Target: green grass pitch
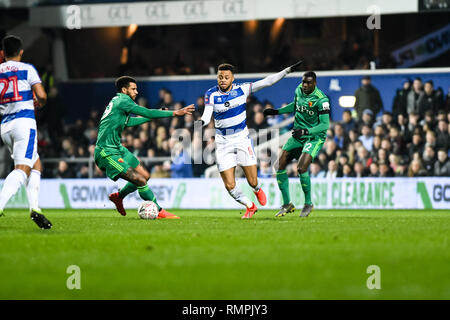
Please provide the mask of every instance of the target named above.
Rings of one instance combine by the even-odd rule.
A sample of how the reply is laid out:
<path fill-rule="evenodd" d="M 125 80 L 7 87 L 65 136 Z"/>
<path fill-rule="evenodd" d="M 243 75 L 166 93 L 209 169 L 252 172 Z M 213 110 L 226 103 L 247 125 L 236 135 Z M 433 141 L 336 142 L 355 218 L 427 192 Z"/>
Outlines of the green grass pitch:
<path fill-rule="evenodd" d="M 136 211 L 129 209 L 126 218 L 111 210 L 46 210 L 45 214 L 55 226 L 50 230 L 40 230 L 30 219 L 26 210 L 5 210 L 6 216 L 0 218 L 0 299 L 450 299 L 450 211 L 380 211 L 372 210 L 350 211 L 315 210 L 309 218 L 298 218 L 298 211 L 282 218 L 274 218 L 275 211 L 260 211 L 250 220 L 242 221 L 238 210 L 172 210 L 182 219 L 145 221 L 138 218 Z M 69 276 L 66 269 L 72 264 L 80 267 L 81 290 L 69 290 L 65 284 Z M 379 265 L 381 289 L 369 290 L 366 285 L 368 277 L 367 268 L 371 265 Z"/>

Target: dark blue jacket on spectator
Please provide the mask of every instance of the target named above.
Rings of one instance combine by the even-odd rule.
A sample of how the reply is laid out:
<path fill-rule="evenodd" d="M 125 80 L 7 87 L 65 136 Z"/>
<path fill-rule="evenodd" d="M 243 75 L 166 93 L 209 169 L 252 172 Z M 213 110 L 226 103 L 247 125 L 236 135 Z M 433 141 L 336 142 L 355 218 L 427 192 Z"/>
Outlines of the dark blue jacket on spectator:
<path fill-rule="evenodd" d="M 188 154 L 183 151 L 181 151 L 181 153 L 174 159 L 172 164 L 171 167 L 171 177 L 174 178 L 189 178 L 193 177 L 193 172 L 192 168 L 191 159 Z"/>

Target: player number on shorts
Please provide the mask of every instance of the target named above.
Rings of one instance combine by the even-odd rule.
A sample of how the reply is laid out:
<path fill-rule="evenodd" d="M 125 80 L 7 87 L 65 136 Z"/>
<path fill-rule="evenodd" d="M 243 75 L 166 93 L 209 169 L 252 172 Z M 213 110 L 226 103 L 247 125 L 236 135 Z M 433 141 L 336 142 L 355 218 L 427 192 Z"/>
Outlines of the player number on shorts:
<path fill-rule="evenodd" d="M 111 111 L 113 106 L 113 102 L 111 101 L 106 108 L 102 116 L 101 120 L 102 120 L 108 116 Z"/>
<path fill-rule="evenodd" d="M 305 144 L 304 150 L 306 151 L 310 151 L 311 146 L 312 148 L 312 143 L 309 143 Z"/>
<path fill-rule="evenodd" d="M 17 76 L 11 76 L 7 78 L 0 78 L 0 89 L 1 87 L 0 96 L 0 104 L 3 104 L 13 102 L 20 101 L 24 98 L 23 97 L 19 95 L 18 84 L 18 80 Z M 12 83 L 13 87 L 13 96 L 8 98 L 4 98 L 5 95 L 10 83 Z"/>

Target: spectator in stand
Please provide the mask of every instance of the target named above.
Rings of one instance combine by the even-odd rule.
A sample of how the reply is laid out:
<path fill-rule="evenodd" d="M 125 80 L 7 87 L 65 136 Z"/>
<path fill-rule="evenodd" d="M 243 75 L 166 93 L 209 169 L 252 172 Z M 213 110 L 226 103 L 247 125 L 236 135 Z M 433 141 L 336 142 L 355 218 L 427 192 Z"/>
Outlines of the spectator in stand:
<path fill-rule="evenodd" d="M 374 136 L 372 151 L 370 153 L 371 157 L 376 157 L 378 153 L 378 151 L 381 147 L 381 145 L 382 139 L 380 135 L 378 135 Z"/>
<path fill-rule="evenodd" d="M 409 168 L 407 160 L 401 159 L 399 163 L 399 165 L 396 169 L 395 174 L 396 177 L 407 177 L 408 175 L 408 170 Z"/>
<path fill-rule="evenodd" d="M 419 115 L 417 112 L 413 112 L 409 114 L 408 127 L 409 132 L 415 133 L 413 132 L 417 129 L 419 129 L 421 132 L 422 130 L 422 129 L 419 122 Z"/>
<path fill-rule="evenodd" d="M 365 146 L 360 146 L 357 150 L 357 154 L 356 161 L 362 163 L 365 168 L 368 168 L 370 165 L 372 161 L 373 160 L 369 157 L 369 153 L 366 148 L 363 147 Z"/>
<path fill-rule="evenodd" d="M 425 169 L 424 169 L 420 160 L 412 160 L 408 168 L 408 172 L 407 176 L 410 177 L 422 177 L 427 175 L 427 173 Z"/>
<path fill-rule="evenodd" d="M 450 88 L 449 86 L 448 91 L 447 96 L 446 96 L 443 108 L 443 111 L 448 113 L 449 116 L 450 114 Z"/>
<path fill-rule="evenodd" d="M 424 94 L 422 98 L 419 103 L 419 113 L 420 115 L 424 115 L 426 111 L 430 111 L 435 114 L 437 114 L 440 109 L 441 111 L 442 107 L 442 95 L 436 90 L 434 90 L 434 85 L 433 81 L 430 80 L 425 83 L 424 88 Z"/>
<path fill-rule="evenodd" d="M 445 149 L 442 149 L 438 150 L 438 155 L 437 160 L 434 165 L 434 176 L 449 177 L 450 177 L 450 161 L 448 158 L 447 150 Z"/>
<path fill-rule="evenodd" d="M 325 171 L 322 170 L 320 165 L 318 161 L 313 161 L 310 166 L 310 177 L 313 178 L 324 178 L 325 176 Z"/>
<path fill-rule="evenodd" d="M 379 169 L 379 177 L 393 177 L 394 175 L 393 171 L 389 165 L 385 162 L 382 161 L 378 163 Z"/>
<path fill-rule="evenodd" d="M 375 156 L 374 161 L 378 162 L 386 162 L 387 164 L 389 157 L 389 155 L 385 149 L 380 148 L 377 153 L 376 158 Z"/>
<path fill-rule="evenodd" d="M 348 177 L 354 177 L 355 175 L 353 171 L 351 166 L 349 164 L 345 164 L 342 169 L 342 173 L 341 177 L 347 178 Z"/>
<path fill-rule="evenodd" d="M 423 120 L 419 122 L 420 125 L 424 131 L 433 130 L 434 130 L 436 124 L 435 117 L 435 113 L 434 113 L 430 110 L 429 110 L 425 112 L 425 115 Z"/>
<path fill-rule="evenodd" d="M 355 95 L 356 100 L 354 107 L 357 113 L 359 119 L 361 119 L 364 110 L 368 109 L 372 111 L 375 118 L 379 111 L 383 111 L 383 105 L 381 97 L 379 91 L 371 84 L 371 80 L 370 76 L 364 76 L 361 81 L 362 85 L 359 89 L 356 90 Z"/>
<path fill-rule="evenodd" d="M 352 118 L 351 111 L 349 110 L 344 110 L 342 115 L 342 119 L 341 124 L 344 129 L 344 132 L 348 133 L 351 130 L 355 129 L 357 125 L 355 120 Z"/>
<path fill-rule="evenodd" d="M 328 162 L 328 170 L 327 170 L 325 178 L 328 179 L 333 179 L 337 177 L 337 165 L 335 161 L 333 160 L 332 160 Z"/>
<path fill-rule="evenodd" d="M 385 131 L 388 132 L 391 127 L 393 124 L 393 116 L 391 112 L 385 111 L 383 113 L 381 121 L 382 125 L 383 126 Z"/>
<path fill-rule="evenodd" d="M 422 157 L 423 161 L 423 166 L 426 171 L 427 171 L 427 175 L 432 176 L 434 171 L 434 165 L 436 161 L 436 154 L 433 147 L 426 145 L 425 148 L 425 150 Z"/>
<path fill-rule="evenodd" d="M 419 107 L 425 95 L 422 86 L 422 82 L 420 78 L 416 78 L 413 82 L 412 89 L 408 94 L 407 99 L 407 113 L 410 114 L 413 112 L 417 113 L 421 117 L 425 116 L 419 113 L 420 109 Z"/>
<path fill-rule="evenodd" d="M 403 154 L 405 146 L 403 138 L 400 134 L 399 129 L 397 126 L 392 126 L 389 131 L 389 137 L 392 147 L 392 152 L 396 154 Z"/>
<path fill-rule="evenodd" d="M 260 161 L 260 163 L 258 171 L 258 177 L 263 178 L 271 178 L 273 175 L 272 169 L 268 161 L 262 160 L 264 161 Z"/>
<path fill-rule="evenodd" d="M 354 177 L 360 178 L 362 177 L 366 177 L 367 175 L 367 171 L 362 163 L 358 161 L 357 160 L 354 164 Z"/>
<path fill-rule="evenodd" d="M 436 148 L 441 149 L 449 149 L 450 145 L 450 140 L 449 142 L 450 137 L 449 132 L 449 128 L 448 124 L 446 120 L 439 120 L 438 125 L 438 127 L 436 133 Z"/>
<path fill-rule="evenodd" d="M 189 178 L 193 177 L 193 173 L 191 159 L 187 151 L 183 149 L 183 146 L 181 142 L 179 142 L 172 138 L 169 141 L 170 150 L 172 150 L 171 178 Z"/>
<path fill-rule="evenodd" d="M 431 147 L 436 148 L 436 134 L 432 131 L 430 130 L 426 132 L 426 139 L 425 141 L 426 145 L 430 145 Z"/>
<path fill-rule="evenodd" d="M 369 169 L 369 173 L 368 177 L 379 177 L 380 175 L 379 168 L 377 163 L 374 162 L 370 164 Z"/>
<path fill-rule="evenodd" d="M 412 138 L 412 134 L 409 130 L 408 125 L 408 119 L 405 114 L 399 114 L 397 117 L 397 125 L 400 131 L 400 135 L 404 138 L 405 143 L 409 143 L 410 142 Z"/>
<path fill-rule="evenodd" d="M 409 92 L 411 89 L 411 81 L 412 80 L 408 79 L 403 82 L 403 85 L 401 89 L 397 89 L 396 95 L 394 98 L 393 107 L 392 105 L 392 110 L 394 118 L 396 118 L 401 114 L 406 114 L 407 110 L 407 96 Z"/>
<path fill-rule="evenodd" d="M 334 140 L 336 144 L 339 149 L 346 149 L 348 144 L 348 138 L 345 134 L 343 126 L 339 123 L 336 123 L 334 127 Z"/>
<path fill-rule="evenodd" d="M 158 163 L 152 168 L 151 173 L 151 177 L 154 178 L 170 178 L 170 172 L 164 168 L 163 164 L 162 163 Z"/>
<path fill-rule="evenodd" d="M 325 153 L 327 161 L 327 162 L 336 159 L 337 147 L 336 142 L 335 144 L 334 140 L 327 140 L 325 143 Z"/>
<path fill-rule="evenodd" d="M 373 143 L 374 137 L 373 137 L 371 128 L 367 125 L 363 125 L 362 128 L 361 132 L 361 136 L 359 138 L 363 145 L 367 150 L 367 151 L 371 152 L 373 147 Z"/>
<path fill-rule="evenodd" d="M 374 115 L 372 110 L 368 109 L 367 109 L 363 111 L 362 118 L 358 123 L 358 131 L 361 131 L 363 125 L 368 125 L 372 130 L 375 121 L 374 120 Z"/>
<path fill-rule="evenodd" d="M 352 144 L 356 142 L 357 141 L 359 141 L 359 135 L 357 130 L 353 129 L 348 132 L 349 144 Z"/>
<path fill-rule="evenodd" d="M 164 107 L 165 105 L 165 101 L 164 103 L 166 93 L 170 93 L 170 91 L 169 90 L 165 88 L 161 88 L 159 91 L 159 99 L 154 108 L 156 109 L 160 109 Z"/>
<path fill-rule="evenodd" d="M 254 114 L 253 123 L 252 129 L 259 130 L 264 129 L 268 127 L 266 120 L 263 113 L 258 111 Z"/>
<path fill-rule="evenodd" d="M 74 178 L 74 175 L 72 171 L 71 171 L 67 162 L 63 160 L 59 161 L 57 170 L 53 174 L 55 178 L 64 178 L 62 179 L 69 178 Z"/>

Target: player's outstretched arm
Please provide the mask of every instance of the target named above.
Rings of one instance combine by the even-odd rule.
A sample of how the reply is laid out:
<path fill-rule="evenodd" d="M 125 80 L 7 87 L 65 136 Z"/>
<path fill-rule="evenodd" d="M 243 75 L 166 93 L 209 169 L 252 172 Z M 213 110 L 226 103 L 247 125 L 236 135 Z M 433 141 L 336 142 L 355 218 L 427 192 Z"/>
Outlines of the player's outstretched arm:
<path fill-rule="evenodd" d="M 292 102 L 287 105 L 286 106 L 279 109 L 276 109 L 268 108 L 263 111 L 264 116 L 275 115 L 281 114 L 294 112 L 295 108 L 295 102 Z"/>
<path fill-rule="evenodd" d="M 256 92 L 266 87 L 272 86 L 272 85 L 276 83 L 282 79 L 288 74 L 296 70 L 302 63 L 302 61 L 301 60 L 296 63 L 275 74 L 273 74 L 261 80 L 252 83 L 252 92 Z"/>
<path fill-rule="evenodd" d="M 176 116 L 181 116 L 187 114 L 192 114 L 192 113 L 195 109 L 193 105 L 188 106 L 182 109 L 175 111 L 157 110 L 153 110 L 142 107 L 138 105 L 134 105 L 130 110 L 130 114 L 131 113 L 150 119 L 169 117 Z M 138 121 L 142 121 L 144 120 L 140 120 Z"/>
<path fill-rule="evenodd" d="M 179 110 L 173 112 L 173 116 L 183 116 L 187 114 L 191 115 L 195 110 L 194 104 L 192 104 L 188 106 Z"/>
<path fill-rule="evenodd" d="M 213 106 L 209 104 L 205 106 L 204 111 L 201 117 L 201 119 L 196 122 L 200 122 L 202 126 L 205 126 L 209 124 L 213 111 Z"/>

